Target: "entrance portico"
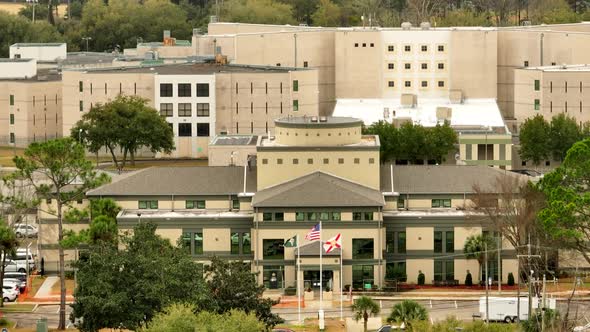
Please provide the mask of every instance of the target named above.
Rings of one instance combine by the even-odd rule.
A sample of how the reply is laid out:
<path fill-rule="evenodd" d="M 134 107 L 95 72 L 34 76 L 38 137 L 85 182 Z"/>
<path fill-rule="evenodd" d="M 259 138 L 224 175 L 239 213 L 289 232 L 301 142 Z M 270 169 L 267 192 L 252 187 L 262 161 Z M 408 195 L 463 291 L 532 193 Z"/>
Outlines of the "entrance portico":
<path fill-rule="evenodd" d="M 299 253 L 295 250 L 296 261 L 300 264 L 299 272 L 297 275 L 297 266 L 295 272 L 297 281 L 301 290 L 305 290 L 319 288 L 320 284 L 320 249 L 323 250 L 323 246 L 320 246 L 320 241 L 316 241 L 303 245 L 299 249 Z M 341 253 L 339 247 L 328 253 L 322 251 L 322 265 L 321 269 L 322 275 L 322 286 L 325 291 L 327 286 L 331 290 L 340 291 Z"/>

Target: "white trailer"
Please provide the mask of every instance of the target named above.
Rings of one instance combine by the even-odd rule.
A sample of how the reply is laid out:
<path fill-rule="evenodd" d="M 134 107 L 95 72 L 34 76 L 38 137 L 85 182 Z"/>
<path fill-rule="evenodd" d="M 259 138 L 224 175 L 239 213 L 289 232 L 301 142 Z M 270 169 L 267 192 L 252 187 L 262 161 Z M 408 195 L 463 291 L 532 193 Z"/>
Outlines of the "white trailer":
<path fill-rule="evenodd" d="M 520 312 L 518 315 L 518 298 L 514 297 L 489 297 L 488 301 L 489 321 L 503 321 L 508 323 L 520 320 L 527 320 L 529 316 L 528 311 L 528 297 L 520 297 Z M 486 297 L 480 297 L 479 304 L 480 315 L 484 321 L 486 318 Z M 542 300 L 537 298 L 532 298 L 532 309 L 539 309 L 543 307 Z M 550 309 L 556 309 L 556 299 L 546 299 L 545 306 Z"/>

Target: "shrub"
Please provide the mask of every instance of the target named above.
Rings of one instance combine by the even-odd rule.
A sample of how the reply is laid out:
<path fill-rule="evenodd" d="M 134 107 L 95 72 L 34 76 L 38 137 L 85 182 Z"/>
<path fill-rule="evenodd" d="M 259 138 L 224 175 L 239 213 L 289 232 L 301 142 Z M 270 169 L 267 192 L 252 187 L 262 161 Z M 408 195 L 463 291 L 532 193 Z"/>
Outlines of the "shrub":
<path fill-rule="evenodd" d="M 0 326 L 6 326 L 10 325 L 10 322 L 5 318 L 0 318 Z"/>
<path fill-rule="evenodd" d="M 351 287 L 351 286 L 349 283 L 348 285 L 344 285 L 344 289 L 346 292 L 350 291 Z"/>
<path fill-rule="evenodd" d="M 546 309 L 544 316 L 542 312 L 537 312 L 529 319 L 521 322 L 522 327 L 524 332 L 542 332 L 542 321 L 543 319 L 546 331 L 557 331 L 560 326 L 561 318 L 559 314 L 556 310 Z"/>
<path fill-rule="evenodd" d="M 425 277 L 424 272 L 423 274 L 420 270 L 419 273 L 417 281 L 417 284 L 420 285 L 424 285 L 425 283 Z"/>
<path fill-rule="evenodd" d="M 428 313 L 426 309 L 421 305 L 415 301 L 411 300 L 405 300 L 401 302 L 396 304 L 392 309 L 392 311 L 387 320 L 389 322 L 394 322 L 399 323 L 403 322 L 407 325 L 411 325 L 411 321 L 421 321 L 428 320 Z"/>
<path fill-rule="evenodd" d="M 508 286 L 514 286 L 515 284 L 515 280 L 514 276 L 512 272 L 511 271 L 508 275 L 508 279 L 507 282 Z"/>
<path fill-rule="evenodd" d="M 467 286 L 471 286 L 473 285 L 472 274 L 469 272 L 468 272 L 465 279 L 465 285 Z"/>
<path fill-rule="evenodd" d="M 324 289 L 325 292 L 330 292 L 331 290 L 332 289 L 328 286 L 327 285 Z"/>

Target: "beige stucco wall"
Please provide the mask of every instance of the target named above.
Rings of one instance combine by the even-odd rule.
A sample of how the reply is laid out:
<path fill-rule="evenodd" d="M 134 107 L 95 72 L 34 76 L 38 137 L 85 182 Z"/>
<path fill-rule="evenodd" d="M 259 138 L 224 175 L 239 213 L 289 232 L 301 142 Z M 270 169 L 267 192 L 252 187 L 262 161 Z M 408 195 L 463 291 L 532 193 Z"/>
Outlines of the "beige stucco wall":
<path fill-rule="evenodd" d="M 406 250 L 434 250 L 434 227 L 406 227 L 406 238 L 407 236 L 406 245 Z M 407 270 L 410 270 L 409 266 Z"/>
<path fill-rule="evenodd" d="M 203 228 L 203 238 L 204 242 L 203 247 L 204 252 L 211 251 L 218 251 L 229 252 L 231 243 L 230 242 L 230 229 L 226 228 Z"/>
<path fill-rule="evenodd" d="M 360 123 L 342 128 L 320 128 L 310 126 L 306 128 L 293 128 L 279 122 L 275 131 L 276 143 L 278 144 L 292 146 L 340 146 L 361 143 L 362 129 Z"/>
<path fill-rule="evenodd" d="M 258 171 L 257 184 L 258 190 L 302 176 L 318 170 L 353 181 L 358 183 L 375 189 L 379 189 L 380 182 L 379 175 L 379 151 L 328 151 L 327 149 L 323 151 L 296 151 L 290 152 L 282 151 L 258 151 L 257 162 Z M 360 164 L 353 164 L 354 158 L 360 158 Z M 322 160 L 326 158 L 329 158 L 329 164 L 324 164 Z M 337 163 L 339 158 L 344 158 L 344 164 Z M 282 159 L 283 164 L 277 164 L 277 159 Z M 374 164 L 369 164 L 370 157 L 374 160 Z M 293 159 L 298 159 L 298 164 L 293 164 Z M 313 159 L 313 164 L 308 164 L 308 159 Z M 268 163 L 264 164 L 263 159 L 267 159 Z"/>
<path fill-rule="evenodd" d="M 167 239 L 172 243 L 170 244 L 176 245 L 178 240 L 181 236 L 182 234 L 182 230 L 180 229 L 169 229 L 157 228 L 155 233 L 165 239 Z"/>
<path fill-rule="evenodd" d="M 463 250 L 463 247 L 466 240 L 471 236 L 481 234 L 483 228 L 479 227 L 454 227 L 454 249 L 457 250 Z"/>
<path fill-rule="evenodd" d="M 43 141 L 62 136 L 62 84 L 61 80 L 49 81 L 23 80 L 21 81 L 0 81 L 0 100 L 4 104 L 4 116 L 0 117 L 0 146 L 10 146 L 25 147 L 33 141 Z M 15 143 L 10 143 L 10 133 L 14 133 Z M 10 105 L 10 95 L 14 96 L 14 105 Z M 10 124 L 10 114 L 14 115 L 14 124 Z"/>
<path fill-rule="evenodd" d="M 466 276 L 468 271 L 471 273 L 474 284 L 476 284 L 479 279 L 479 263 L 474 259 L 454 259 L 454 279 L 459 281 L 459 284 L 464 284 Z M 457 244 L 457 240 L 455 243 Z"/>
<path fill-rule="evenodd" d="M 407 259 L 406 262 L 406 266 L 407 282 L 409 283 L 416 284 L 418 277 L 420 271 L 425 274 L 425 283 L 430 284 L 434 277 L 434 261 L 431 259 Z"/>

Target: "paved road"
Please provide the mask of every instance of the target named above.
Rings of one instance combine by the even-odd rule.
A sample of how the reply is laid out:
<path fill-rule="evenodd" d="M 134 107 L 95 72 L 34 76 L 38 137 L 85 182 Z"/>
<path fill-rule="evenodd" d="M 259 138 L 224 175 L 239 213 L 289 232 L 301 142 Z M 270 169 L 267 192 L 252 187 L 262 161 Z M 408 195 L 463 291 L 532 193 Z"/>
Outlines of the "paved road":
<path fill-rule="evenodd" d="M 36 321 L 43 317 L 47 318 L 49 328 L 55 328 L 58 326 L 59 318 L 59 305 L 41 305 L 32 313 L 5 313 L 4 317 L 18 324 L 18 327 L 32 327 L 36 326 Z M 68 306 L 66 306 L 66 319 L 69 323 L 69 316 L 71 312 L 71 308 Z"/>
<path fill-rule="evenodd" d="M 431 300 L 417 301 L 427 308 L 430 318 L 435 321 L 445 320 L 448 316 L 454 316 L 460 320 L 468 321 L 473 319 L 472 315 L 479 312 L 479 302 L 476 300 Z M 573 301 L 570 308 L 570 319 L 574 319 L 577 313 L 579 324 L 585 324 L 590 321 L 590 301 Z M 272 311 L 278 314 L 288 322 L 296 322 L 298 319 L 298 313 L 297 308 L 276 308 Z M 379 302 L 381 307 L 381 317 L 387 317 L 391 311 L 391 308 L 400 300 L 384 300 Z M 302 309 L 302 319 L 309 318 L 317 318 L 317 313 L 318 309 L 314 307 Z M 331 317 L 340 318 L 340 307 L 333 307 L 331 308 L 325 308 L 325 313 L 326 317 Z M 352 317 L 352 311 L 345 306 L 343 309 L 343 318 Z M 563 314 L 566 308 L 566 302 L 559 302 L 558 307 Z M 586 314 L 588 319 L 584 319 Z"/>

